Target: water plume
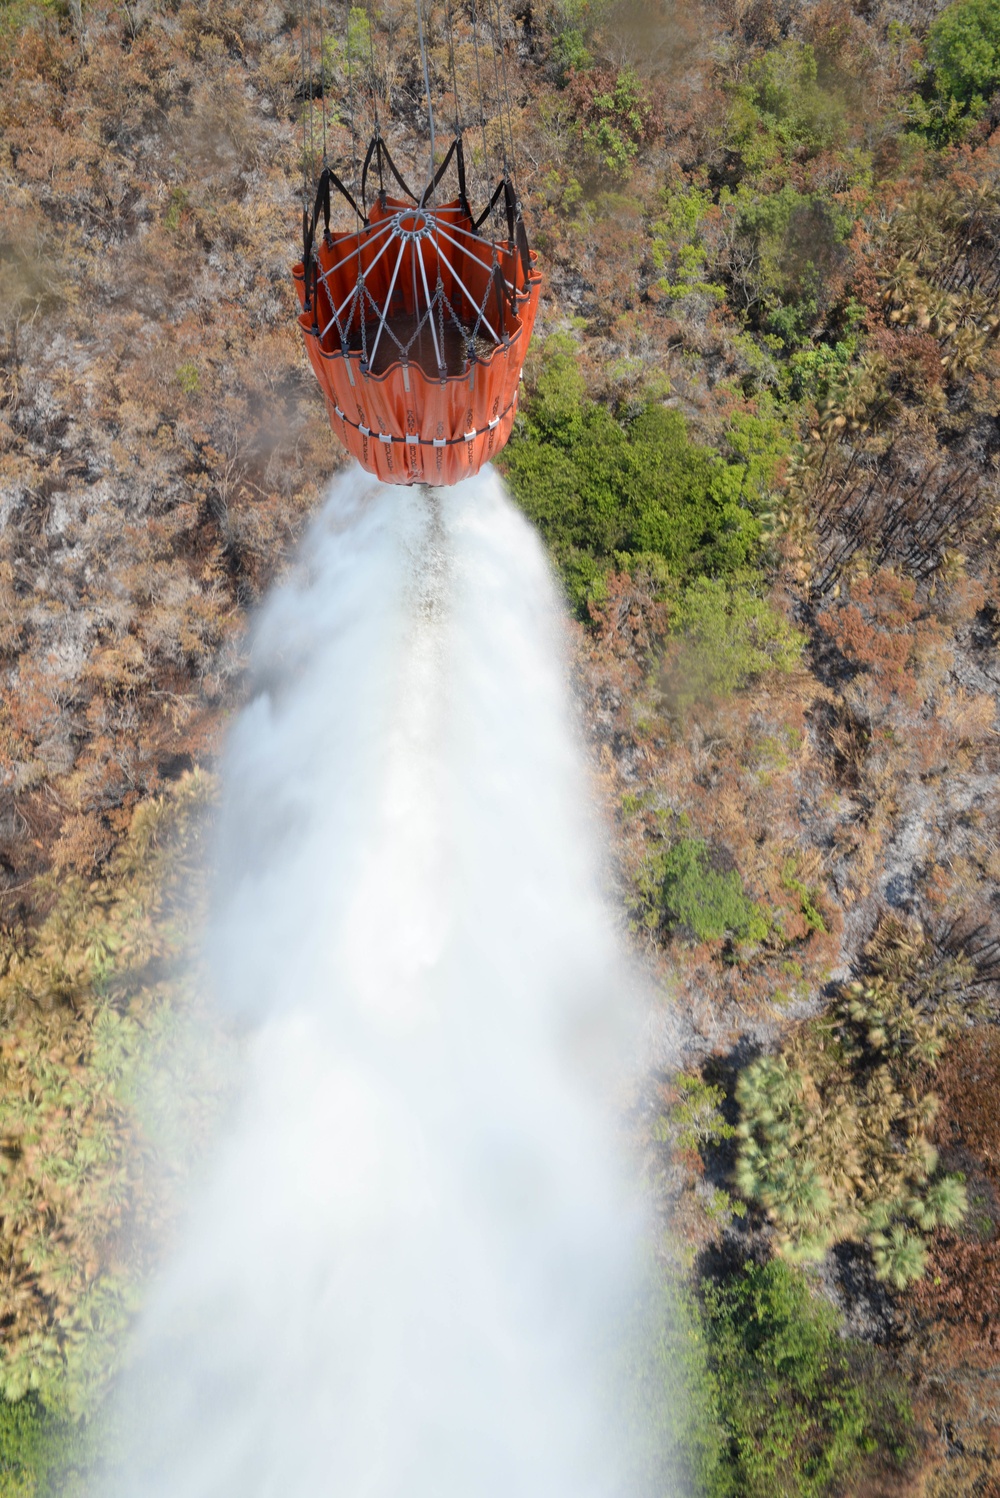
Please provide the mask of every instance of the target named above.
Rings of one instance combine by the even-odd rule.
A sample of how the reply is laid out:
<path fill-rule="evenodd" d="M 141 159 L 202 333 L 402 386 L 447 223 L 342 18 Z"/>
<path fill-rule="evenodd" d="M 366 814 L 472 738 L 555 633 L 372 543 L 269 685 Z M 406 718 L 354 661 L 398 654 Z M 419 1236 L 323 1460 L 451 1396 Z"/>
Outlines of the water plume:
<path fill-rule="evenodd" d="M 246 1029 L 242 1096 L 170 1263 L 146 1307 L 128 1380 L 135 1436 L 117 1492 L 140 1498 L 602 1498 L 631 1492 L 614 1385 L 616 1330 L 634 1295 L 637 1231 L 606 1118 L 624 1006 L 617 955 L 597 890 L 581 763 L 568 709 L 559 603 L 538 541 L 490 471 L 447 491 L 386 489 L 357 470 L 340 479 L 308 539 L 297 574 L 262 610 L 253 651 L 256 694 L 232 731 L 224 771 L 218 885 L 208 944 L 218 997 Z"/>

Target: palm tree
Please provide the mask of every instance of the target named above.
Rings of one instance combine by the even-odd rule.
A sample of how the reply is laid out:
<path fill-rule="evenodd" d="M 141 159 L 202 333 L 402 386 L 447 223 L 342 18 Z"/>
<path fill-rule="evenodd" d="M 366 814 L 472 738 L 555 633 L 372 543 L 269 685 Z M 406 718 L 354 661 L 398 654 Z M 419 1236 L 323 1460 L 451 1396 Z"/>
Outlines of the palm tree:
<path fill-rule="evenodd" d="M 921 1277 L 926 1266 L 927 1251 L 923 1241 L 919 1236 L 910 1232 L 901 1223 L 897 1223 L 887 1232 L 874 1233 L 870 1239 L 877 1278 L 888 1283 L 898 1290 L 903 1290 L 911 1283 Z"/>
<path fill-rule="evenodd" d="M 940 1227 L 955 1229 L 960 1225 L 968 1209 L 968 1194 L 964 1183 L 957 1175 L 944 1175 L 929 1185 L 922 1199 L 917 1198 L 910 1208 L 910 1214 L 922 1229 L 929 1230 Z"/>

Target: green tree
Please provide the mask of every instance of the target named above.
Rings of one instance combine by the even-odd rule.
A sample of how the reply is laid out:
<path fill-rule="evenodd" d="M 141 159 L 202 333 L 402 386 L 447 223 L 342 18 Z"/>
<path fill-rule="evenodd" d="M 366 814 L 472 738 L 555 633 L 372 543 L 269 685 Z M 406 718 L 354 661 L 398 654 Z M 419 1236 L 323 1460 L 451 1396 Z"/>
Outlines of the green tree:
<path fill-rule="evenodd" d="M 726 696 L 768 670 L 789 671 L 798 663 L 805 637 L 785 620 L 753 584 L 721 578 L 698 577 L 685 589 L 675 620 L 675 627 L 682 638 L 667 673 L 668 694 L 673 705 L 682 711 L 697 702 Z"/>
<path fill-rule="evenodd" d="M 690 441 L 682 414 L 651 401 L 630 420 L 618 420 L 606 406 L 588 398 L 572 341 L 564 336 L 550 340 L 544 352 L 540 374 L 503 461 L 509 483 L 521 507 L 538 526 L 581 613 L 608 570 L 627 570 L 635 558 L 660 558 L 671 578 L 681 581 L 702 571 L 722 575 L 755 566 L 762 557 L 762 528 L 754 509 L 763 496 L 749 492 L 747 462 L 727 463 L 715 450 Z"/>
<path fill-rule="evenodd" d="M 589 152 L 605 170 L 622 179 L 629 175 L 648 125 L 650 107 L 644 95 L 638 76 L 633 68 L 627 67 L 618 72 L 611 87 L 607 91 L 595 93 L 591 102 L 590 118 L 581 125 L 582 139 Z"/>
<path fill-rule="evenodd" d="M 901 1290 L 922 1276 L 926 1267 L 927 1253 L 924 1243 L 920 1236 L 909 1231 L 900 1223 L 895 1223 L 888 1231 L 872 1234 L 871 1241 L 876 1274 L 879 1279 L 888 1282 L 894 1289 Z"/>
<path fill-rule="evenodd" d="M 745 894 L 739 872 L 734 868 L 721 870 L 714 866 L 711 851 L 706 843 L 699 839 L 681 839 L 662 858 L 662 906 L 671 925 L 689 931 L 700 941 L 720 940 L 728 936 L 740 941 L 762 941 L 768 933 L 769 923 L 766 912 Z"/>
<path fill-rule="evenodd" d="M 789 39 L 751 63 L 745 80 L 733 89 L 726 135 L 727 146 L 740 155 L 745 172 L 752 177 L 777 163 L 788 153 L 807 158 L 840 144 L 846 133 L 846 114 L 842 101 L 819 85 L 817 58 L 811 46 Z"/>
<path fill-rule="evenodd" d="M 838 1314 L 830 1304 L 813 1296 L 802 1274 L 777 1260 L 762 1265 L 746 1263 L 740 1271 L 704 1287 L 705 1330 L 718 1417 L 726 1437 L 726 1462 L 712 1474 L 711 1498 L 820 1498 L 832 1483 L 855 1471 L 873 1451 L 901 1467 L 908 1455 L 910 1414 L 903 1392 L 858 1347 L 840 1336 Z"/>
<path fill-rule="evenodd" d="M 933 23 L 927 37 L 927 61 L 932 73 L 936 110 L 929 118 L 932 132 L 945 140 L 961 135 L 967 120 L 979 118 L 1000 86 L 1000 0 L 954 0 Z"/>

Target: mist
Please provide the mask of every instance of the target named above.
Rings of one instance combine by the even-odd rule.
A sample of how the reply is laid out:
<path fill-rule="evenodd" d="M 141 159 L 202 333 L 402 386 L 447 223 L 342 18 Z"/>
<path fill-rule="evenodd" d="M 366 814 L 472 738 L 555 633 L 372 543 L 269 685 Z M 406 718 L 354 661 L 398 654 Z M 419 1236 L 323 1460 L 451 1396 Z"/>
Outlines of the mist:
<path fill-rule="evenodd" d="M 612 1120 L 629 1040 L 627 984 L 600 896 L 582 760 L 568 701 L 561 607 L 539 543 L 490 470 L 447 491 L 385 488 L 357 469 L 337 480 L 291 581 L 271 598 L 258 621 L 253 652 L 254 695 L 230 735 L 208 956 L 217 1000 L 245 1034 L 241 1098 L 204 1176 L 175 1253 L 149 1298 L 124 1386 L 130 1453 L 110 1491 L 133 1498 L 316 1498 L 605 1498 L 634 1491 L 620 1342 L 640 1288 L 641 1221 Z"/>

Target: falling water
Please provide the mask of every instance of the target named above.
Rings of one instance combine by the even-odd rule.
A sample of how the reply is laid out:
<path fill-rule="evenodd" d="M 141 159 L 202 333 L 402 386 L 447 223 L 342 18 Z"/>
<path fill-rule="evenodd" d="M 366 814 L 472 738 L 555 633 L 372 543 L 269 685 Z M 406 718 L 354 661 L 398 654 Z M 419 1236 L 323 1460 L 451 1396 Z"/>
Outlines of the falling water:
<path fill-rule="evenodd" d="M 147 1305 L 130 1380 L 136 1436 L 117 1492 L 141 1498 L 595 1498 L 631 1492 L 615 1409 L 616 1327 L 634 1292 L 636 1223 L 620 1179 L 606 1114 L 623 1001 L 616 953 L 596 890 L 580 759 L 567 708 L 559 606 L 538 541 L 490 471 L 447 491 L 388 489 L 356 471 L 339 480 L 309 537 L 298 573 L 262 611 L 254 647 L 256 694 L 232 732 L 225 768 L 219 880 L 209 948 L 220 1001 L 236 1013 L 247 1037 L 241 1100 L 186 1227 L 181 1248 Z"/>

